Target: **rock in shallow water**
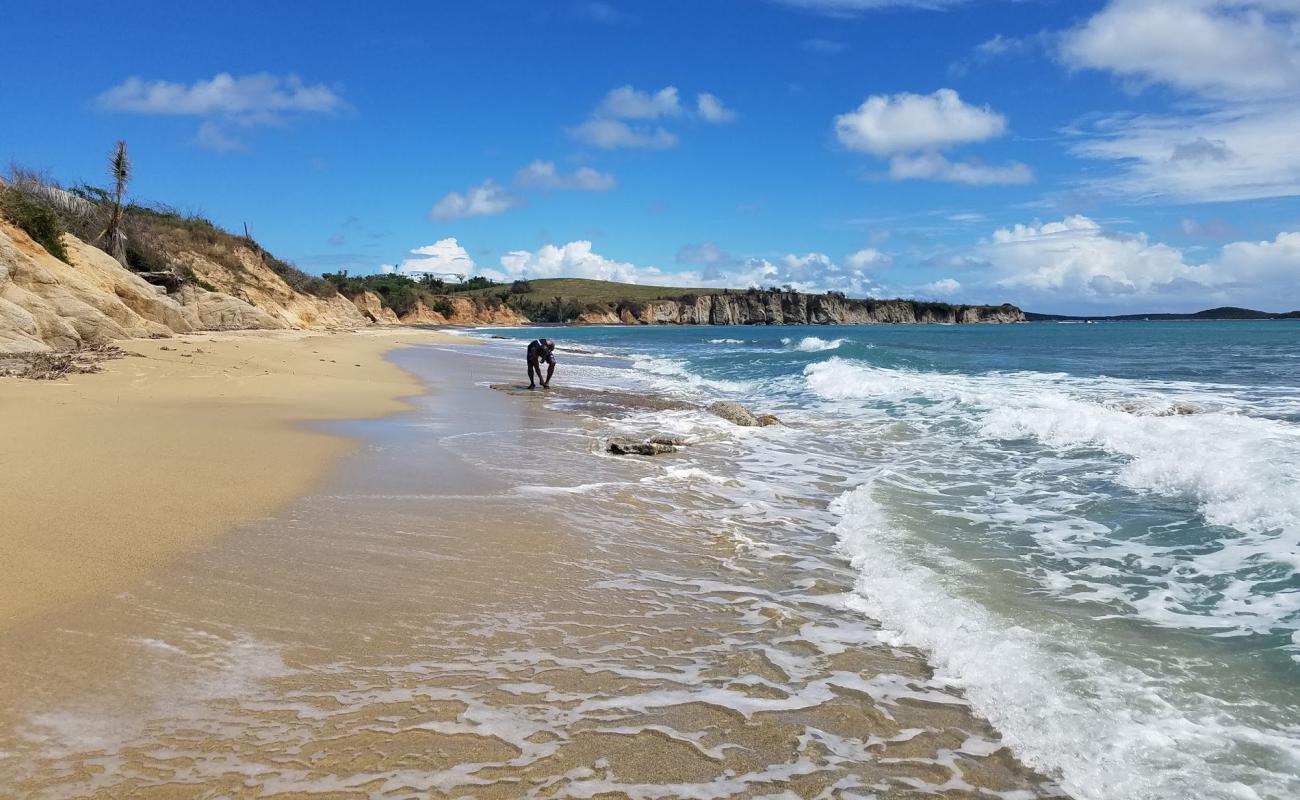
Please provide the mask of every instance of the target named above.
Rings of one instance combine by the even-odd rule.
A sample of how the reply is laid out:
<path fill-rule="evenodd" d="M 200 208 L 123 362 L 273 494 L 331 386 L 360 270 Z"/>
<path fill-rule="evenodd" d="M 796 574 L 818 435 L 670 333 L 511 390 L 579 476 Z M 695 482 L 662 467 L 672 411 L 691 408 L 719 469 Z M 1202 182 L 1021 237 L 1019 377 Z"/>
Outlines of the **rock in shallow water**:
<path fill-rule="evenodd" d="M 649 438 L 649 442 L 653 444 L 659 444 L 671 446 L 682 446 L 687 444 L 685 437 L 668 434 L 658 434 Z"/>
<path fill-rule="evenodd" d="M 759 418 L 741 404 L 729 401 L 719 401 L 709 405 L 708 410 L 713 414 L 738 425 L 745 426 L 760 426 Z"/>
<path fill-rule="evenodd" d="M 611 453 L 621 455 L 643 455 L 650 456 L 673 452 L 677 449 L 671 444 L 650 440 L 646 442 L 626 439 L 614 439 L 609 442 L 607 450 Z"/>
<path fill-rule="evenodd" d="M 739 403 L 727 401 L 720 401 L 709 405 L 708 410 L 715 415 L 741 426 L 767 426 L 781 424 L 776 416 L 769 414 L 756 415 L 748 409 Z"/>

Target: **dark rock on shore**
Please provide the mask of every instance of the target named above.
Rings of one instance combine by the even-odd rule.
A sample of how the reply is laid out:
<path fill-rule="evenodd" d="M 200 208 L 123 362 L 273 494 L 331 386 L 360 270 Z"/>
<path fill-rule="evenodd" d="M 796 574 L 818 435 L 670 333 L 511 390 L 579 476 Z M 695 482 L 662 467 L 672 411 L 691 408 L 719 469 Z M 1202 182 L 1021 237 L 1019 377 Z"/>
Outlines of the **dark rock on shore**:
<path fill-rule="evenodd" d="M 671 444 L 652 440 L 644 441 L 639 441 L 628 439 L 613 439 L 609 441 L 607 449 L 611 453 L 619 455 L 639 455 L 650 456 L 675 452 L 676 448 Z"/>

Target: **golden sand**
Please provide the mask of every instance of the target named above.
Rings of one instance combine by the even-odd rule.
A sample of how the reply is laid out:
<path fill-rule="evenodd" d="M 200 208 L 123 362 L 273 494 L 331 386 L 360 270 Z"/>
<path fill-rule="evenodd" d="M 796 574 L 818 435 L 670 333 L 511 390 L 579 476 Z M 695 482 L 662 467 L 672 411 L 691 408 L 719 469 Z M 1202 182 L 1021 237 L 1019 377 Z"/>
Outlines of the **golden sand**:
<path fill-rule="evenodd" d="M 134 356 L 106 363 L 104 372 L 49 382 L 0 380 L 0 627 L 91 594 L 117 589 L 191 545 L 246 521 L 266 516 L 304 492 L 356 443 L 309 427 L 304 421 L 376 417 L 405 409 L 402 397 L 420 392 L 421 383 L 382 357 L 387 350 L 410 344 L 466 339 L 415 329 L 386 329 L 352 333 L 256 332 L 204 334 L 124 344 Z"/>
<path fill-rule="evenodd" d="M 771 513 L 742 509 L 707 485 L 667 477 L 673 465 L 725 476 L 736 446 L 702 441 L 663 459 L 613 458 L 599 447 L 615 420 L 548 407 L 561 393 L 492 391 L 483 384 L 521 379 L 519 362 L 434 350 L 396 355 L 431 387 L 410 415 L 355 426 L 367 444 L 300 499 L 183 553 L 111 596 L 96 596 L 0 631 L 0 798 L 377 797 L 638 797 L 1057 797 L 1052 787 L 1017 761 L 954 688 L 936 679 L 921 654 L 881 642 L 878 625 L 843 605 L 856 574 L 801 523 L 797 501 Z M 407 384 L 395 373 L 371 395 L 390 396 Z M 338 410 L 311 407 L 286 414 L 337 415 Z M 251 449 L 277 451 L 259 439 Z"/>

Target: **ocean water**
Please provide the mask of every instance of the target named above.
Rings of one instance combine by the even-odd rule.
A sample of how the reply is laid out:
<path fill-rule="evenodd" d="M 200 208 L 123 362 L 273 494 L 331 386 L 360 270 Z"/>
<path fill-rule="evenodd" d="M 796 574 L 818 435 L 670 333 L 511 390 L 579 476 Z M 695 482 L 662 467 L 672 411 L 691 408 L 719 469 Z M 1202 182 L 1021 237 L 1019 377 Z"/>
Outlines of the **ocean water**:
<path fill-rule="evenodd" d="M 557 386 L 611 389 L 705 405 L 714 400 L 738 400 L 787 424 L 765 429 L 738 429 L 700 410 L 640 411 L 608 423 L 614 431 L 674 430 L 693 442 L 662 476 L 715 501 L 716 522 L 755 549 L 815 565 L 828 556 L 850 566 L 857 583 L 842 601 L 881 642 L 923 650 L 940 680 L 960 690 L 1018 757 L 1078 798 L 1284 798 L 1300 796 L 1300 325 L 1287 322 L 1152 322 L 993 326 L 731 327 L 492 329 L 491 334 L 521 341 L 548 334 L 560 344 Z M 518 363 L 523 381 L 520 342 L 496 339 L 483 351 Z M 602 482 L 535 487 L 535 491 L 568 494 L 599 493 Z M 558 394 L 552 404 L 583 412 L 583 400 Z M 753 517 L 780 513 L 782 525 L 759 525 Z"/>

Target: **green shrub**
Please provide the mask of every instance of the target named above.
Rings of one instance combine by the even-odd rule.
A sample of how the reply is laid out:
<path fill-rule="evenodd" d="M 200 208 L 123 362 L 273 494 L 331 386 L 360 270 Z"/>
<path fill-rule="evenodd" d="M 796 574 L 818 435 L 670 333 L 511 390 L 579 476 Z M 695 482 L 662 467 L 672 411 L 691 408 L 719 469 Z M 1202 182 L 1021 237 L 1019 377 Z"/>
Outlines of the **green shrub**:
<path fill-rule="evenodd" d="M 47 250 L 50 254 L 63 261 L 68 261 L 68 254 L 60 237 L 66 229 L 58 213 L 50 207 L 31 196 L 11 187 L 5 187 L 0 193 L 0 212 Z"/>
<path fill-rule="evenodd" d="M 452 292 L 461 292 L 489 288 L 499 284 L 483 276 L 474 276 L 463 282 L 458 284 L 448 284 L 445 291 Z"/>
<path fill-rule="evenodd" d="M 392 281 L 375 285 L 374 289 L 380 297 L 383 304 L 388 307 L 398 316 L 403 316 L 414 309 L 420 297 L 410 279 L 400 278 L 402 282 Z"/>
<path fill-rule="evenodd" d="M 443 297 L 439 297 L 430 302 L 430 308 L 445 317 L 450 318 L 455 314 L 455 308 L 448 298 Z"/>
<path fill-rule="evenodd" d="M 304 272 L 293 265 L 275 257 L 266 254 L 266 264 L 294 290 L 319 297 L 328 298 L 338 295 L 338 288 L 334 283 L 321 277 L 314 276 Z"/>
<path fill-rule="evenodd" d="M 127 265 L 130 270 L 137 272 L 157 272 L 169 270 L 171 265 L 163 256 L 148 246 L 143 246 L 139 244 L 129 244 L 126 250 Z"/>

